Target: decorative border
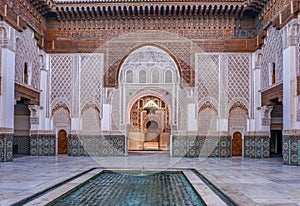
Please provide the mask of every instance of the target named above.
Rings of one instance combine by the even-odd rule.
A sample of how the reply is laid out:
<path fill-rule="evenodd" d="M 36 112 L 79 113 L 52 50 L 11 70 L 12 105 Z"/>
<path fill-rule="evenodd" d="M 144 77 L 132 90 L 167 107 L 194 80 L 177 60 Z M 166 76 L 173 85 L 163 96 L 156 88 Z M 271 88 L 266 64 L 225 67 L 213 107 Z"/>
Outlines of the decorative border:
<path fill-rule="evenodd" d="M 245 136 L 244 141 L 244 157 L 257 158 L 269 158 L 270 156 L 270 140 L 268 136 Z"/>
<path fill-rule="evenodd" d="M 33 156 L 55 156 L 56 154 L 56 139 L 55 134 L 39 134 L 37 135 L 32 135 L 30 139 L 30 155 Z"/>
<path fill-rule="evenodd" d="M 173 156 L 178 157 L 193 157 L 191 158 L 200 157 L 231 157 L 231 140 L 230 136 L 209 136 L 211 137 L 203 136 L 193 136 L 177 135 L 173 135 L 172 140 L 173 143 L 172 148 L 172 152 Z"/>
<path fill-rule="evenodd" d="M 123 135 L 84 135 L 70 134 L 68 140 L 68 155 L 71 156 L 103 156 L 101 157 L 110 156 L 124 156 L 125 154 L 125 136 Z"/>
<path fill-rule="evenodd" d="M 300 136 L 292 135 L 283 135 L 283 160 L 284 164 L 289 165 L 300 165 L 300 148 L 299 150 L 300 142 Z"/>

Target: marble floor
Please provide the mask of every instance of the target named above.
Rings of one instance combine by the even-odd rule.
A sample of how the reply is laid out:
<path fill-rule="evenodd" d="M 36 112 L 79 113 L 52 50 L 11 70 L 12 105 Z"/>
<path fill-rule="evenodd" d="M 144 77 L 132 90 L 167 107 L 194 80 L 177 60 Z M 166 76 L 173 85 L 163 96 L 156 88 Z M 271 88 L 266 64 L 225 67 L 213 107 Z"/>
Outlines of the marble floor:
<path fill-rule="evenodd" d="M 157 170 L 193 168 L 197 170 L 237 203 L 240 205 L 280 205 L 285 206 L 300 205 L 300 167 L 283 165 L 281 158 L 260 159 L 238 158 L 176 158 L 164 153 L 158 154 L 148 154 L 134 153 L 124 157 L 72 157 L 66 156 L 44 157 L 37 157 L 27 156 L 15 158 L 13 162 L 0 163 L 0 205 L 10 205 L 43 190 L 63 181 L 75 175 L 94 167 L 102 167 L 110 169 Z"/>

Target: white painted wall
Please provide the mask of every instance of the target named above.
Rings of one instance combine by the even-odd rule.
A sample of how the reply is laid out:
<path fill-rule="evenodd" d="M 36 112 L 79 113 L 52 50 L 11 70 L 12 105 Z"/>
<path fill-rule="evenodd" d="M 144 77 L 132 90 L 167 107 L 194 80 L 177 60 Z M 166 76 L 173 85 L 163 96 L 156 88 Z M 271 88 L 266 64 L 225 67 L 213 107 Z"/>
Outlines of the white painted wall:
<path fill-rule="evenodd" d="M 2 86 L 1 90 L 2 94 L 0 96 L 1 99 L 0 104 L 1 102 L 0 109 L 0 127 L 5 128 L 13 128 L 14 126 L 14 94 L 13 90 L 14 92 L 15 68 L 15 53 L 9 49 L 7 48 L 2 48 L 1 57 L 1 62 Z"/>

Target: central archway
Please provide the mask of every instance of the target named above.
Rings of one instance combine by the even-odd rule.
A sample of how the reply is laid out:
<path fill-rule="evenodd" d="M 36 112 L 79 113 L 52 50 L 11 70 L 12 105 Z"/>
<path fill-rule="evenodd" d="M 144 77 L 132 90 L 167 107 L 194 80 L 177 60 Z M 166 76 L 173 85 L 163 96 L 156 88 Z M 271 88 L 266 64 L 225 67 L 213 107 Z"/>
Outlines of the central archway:
<path fill-rule="evenodd" d="M 141 97 L 136 100 L 130 108 L 130 125 L 128 135 L 128 140 L 129 151 L 159 150 L 169 150 L 170 142 L 169 140 L 170 136 L 170 117 L 169 108 L 165 101 L 158 97 L 150 95 L 146 95 Z"/>

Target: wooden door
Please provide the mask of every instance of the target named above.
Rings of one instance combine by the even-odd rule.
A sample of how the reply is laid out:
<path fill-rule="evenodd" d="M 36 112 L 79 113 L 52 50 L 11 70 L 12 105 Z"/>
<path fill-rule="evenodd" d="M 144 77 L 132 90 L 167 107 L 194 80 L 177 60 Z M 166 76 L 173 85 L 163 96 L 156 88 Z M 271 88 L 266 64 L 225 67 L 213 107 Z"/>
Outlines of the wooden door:
<path fill-rule="evenodd" d="M 68 145 L 67 138 L 67 134 L 65 130 L 60 130 L 58 134 L 58 154 L 67 154 L 67 143 Z"/>
<path fill-rule="evenodd" d="M 232 156 L 242 156 L 242 137 L 241 133 L 237 132 L 236 131 L 233 135 L 232 142 Z"/>

